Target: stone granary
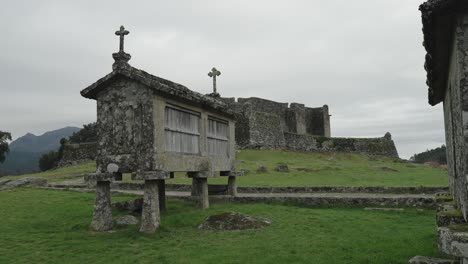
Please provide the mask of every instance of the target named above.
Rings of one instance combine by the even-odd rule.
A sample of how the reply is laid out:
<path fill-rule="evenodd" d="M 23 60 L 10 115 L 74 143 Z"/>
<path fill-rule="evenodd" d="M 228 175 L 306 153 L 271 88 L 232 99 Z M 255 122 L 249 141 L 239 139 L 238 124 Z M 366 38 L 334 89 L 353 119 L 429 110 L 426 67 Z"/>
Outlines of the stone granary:
<path fill-rule="evenodd" d="M 450 214 L 442 211 L 438 213 L 438 241 L 439 249 L 449 255 L 461 258 L 462 263 L 468 263 L 468 226 L 466 222 L 468 218 L 468 181 L 467 177 L 468 169 L 468 48 L 468 0 L 429 0 L 420 6 L 422 16 L 424 39 L 424 46 L 427 52 L 425 66 L 427 73 L 427 84 L 429 88 L 429 102 L 432 106 L 443 102 L 445 126 L 449 183 L 450 191 L 456 206 L 450 209 Z M 446 219 L 450 217 L 450 221 L 439 221 L 439 219 Z M 453 217 L 457 215 L 461 216 L 457 219 Z"/>
<path fill-rule="evenodd" d="M 214 98 L 196 93 L 181 85 L 152 75 L 129 65 L 130 55 L 124 52 L 123 39 L 128 32 L 123 27 L 115 33 L 120 37 L 120 51 L 112 55 L 115 61 L 112 67 L 113 71 L 85 89 L 80 92 L 82 96 L 97 101 L 98 144 L 97 149 L 97 172 L 89 177 L 97 180 L 96 197 L 92 226 L 97 231 L 112 229 L 112 218 L 110 212 L 110 181 L 121 178 L 122 173 L 132 173 L 132 180 L 145 180 L 141 231 L 150 233 L 155 231 L 159 225 L 159 203 L 164 208 L 165 194 L 165 180 L 172 178 L 175 172 L 184 172 L 193 179 L 192 194 L 197 197 L 200 207 L 205 208 L 209 207 L 207 178 L 215 175 L 228 176 L 228 192 L 232 195 L 236 194 L 236 174 L 233 170 L 235 155 L 235 127 L 233 114 L 224 103 Z"/>

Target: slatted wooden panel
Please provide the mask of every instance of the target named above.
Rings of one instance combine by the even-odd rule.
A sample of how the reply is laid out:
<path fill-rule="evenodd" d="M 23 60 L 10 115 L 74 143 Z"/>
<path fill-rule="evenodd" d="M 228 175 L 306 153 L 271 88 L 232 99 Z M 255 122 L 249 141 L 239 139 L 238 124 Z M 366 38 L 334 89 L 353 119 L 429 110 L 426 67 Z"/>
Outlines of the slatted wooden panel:
<path fill-rule="evenodd" d="M 199 145 L 200 131 L 199 133 L 200 116 L 197 114 L 170 107 L 166 107 L 165 116 L 165 135 L 166 149 L 167 151 L 184 153 L 197 154 L 200 152 Z"/>
<path fill-rule="evenodd" d="M 229 149 L 228 134 L 229 128 L 228 123 L 220 120 L 208 119 L 208 133 L 207 137 L 208 153 L 209 155 L 227 157 L 229 156 Z"/>

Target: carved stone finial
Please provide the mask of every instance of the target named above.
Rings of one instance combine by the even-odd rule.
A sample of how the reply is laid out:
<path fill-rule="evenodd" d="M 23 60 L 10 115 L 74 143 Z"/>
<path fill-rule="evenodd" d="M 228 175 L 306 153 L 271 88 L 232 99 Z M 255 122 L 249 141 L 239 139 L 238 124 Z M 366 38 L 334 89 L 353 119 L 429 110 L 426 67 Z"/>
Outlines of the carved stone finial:
<path fill-rule="evenodd" d="M 120 38 L 119 52 L 115 53 L 112 54 L 113 57 L 115 61 L 112 67 L 114 71 L 115 70 L 127 67 L 129 66 L 128 62 L 131 58 L 130 54 L 124 52 L 124 36 L 129 34 L 130 32 L 127 30 L 125 30 L 124 26 L 121 26 L 120 29 L 115 32 L 115 35 L 119 36 Z"/>
<path fill-rule="evenodd" d="M 218 95 L 219 98 L 218 92 L 217 94 L 216 83 L 216 77 L 221 75 L 221 73 L 222 72 L 218 71 L 214 66 L 211 71 L 211 72 L 208 73 L 208 76 L 213 78 L 213 95 Z"/>
<path fill-rule="evenodd" d="M 129 34 L 130 33 L 127 29 L 126 31 L 123 25 L 122 25 L 119 30 L 115 32 L 115 35 L 120 36 L 120 41 L 119 52 L 124 52 L 124 36 Z"/>
<path fill-rule="evenodd" d="M 384 135 L 384 139 L 385 138 L 389 140 L 393 139 L 392 138 L 392 136 L 390 132 L 388 132 Z"/>

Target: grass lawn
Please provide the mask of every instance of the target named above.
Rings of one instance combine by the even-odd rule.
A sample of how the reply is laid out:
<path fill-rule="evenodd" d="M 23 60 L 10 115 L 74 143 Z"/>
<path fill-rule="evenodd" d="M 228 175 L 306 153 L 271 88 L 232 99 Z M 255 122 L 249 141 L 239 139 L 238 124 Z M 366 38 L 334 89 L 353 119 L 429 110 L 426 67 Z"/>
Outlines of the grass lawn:
<path fill-rule="evenodd" d="M 0 263 L 270 263 L 407 263 L 408 259 L 416 255 L 437 255 L 434 211 L 429 210 L 419 211 L 408 209 L 402 212 L 365 211 L 361 208 L 311 208 L 270 204 L 234 204 L 218 203 L 204 211 L 193 208 L 189 203 L 169 199 L 167 212 L 162 215 L 162 228 L 154 235 L 143 235 L 138 232 L 138 227 L 121 228 L 112 233 L 95 233 L 87 230 L 91 219 L 94 194 L 26 188 L 0 191 Z M 207 216 L 221 211 L 237 211 L 248 214 L 272 219 L 273 225 L 261 230 L 212 232 L 202 231 L 196 228 Z M 113 196 L 114 200 L 128 199 L 130 196 Z M 120 215 L 114 211 L 114 216 Z"/>
<path fill-rule="evenodd" d="M 439 168 L 433 168 L 429 166 L 396 161 L 392 158 L 384 157 L 371 158 L 365 155 L 346 153 L 312 153 L 272 150 L 242 150 L 237 152 L 237 168 L 251 171 L 245 176 L 238 179 L 239 186 L 317 186 L 322 185 L 345 186 L 448 186 L 447 170 Z M 95 163 L 93 161 L 69 167 L 26 176 L 48 177 L 52 181 L 61 181 L 81 173 L 95 171 Z M 168 183 L 191 183 L 190 179 L 186 178 L 184 173 L 177 173 L 175 179 L 169 180 Z M 274 171 L 276 164 L 282 162 L 288 164 L 290 170 L 287 174 Z M 209 183 L 227 183 L 226 177 L 210 178 Z M 267 169 L 268 173 L 257 173 L 258 165 L 264 165 Z M 383 167 L 393 169 L 397 171 L 384 171 Z M 129 180 L 129 175 L 125 175 L 125 180 Z"/>

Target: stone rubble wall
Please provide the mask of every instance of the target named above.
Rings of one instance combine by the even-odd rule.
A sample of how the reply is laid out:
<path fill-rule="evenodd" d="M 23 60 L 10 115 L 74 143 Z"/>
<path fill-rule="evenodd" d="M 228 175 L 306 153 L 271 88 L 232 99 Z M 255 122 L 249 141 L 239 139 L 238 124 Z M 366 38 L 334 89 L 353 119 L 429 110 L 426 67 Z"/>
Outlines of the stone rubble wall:
<path fill-rule="evenodd" d="M 298 187 L 258 187 L 238 186 L 238 193 L 369 193 L 392 194 L 433 194 L 447 192 L 449 188 L 442 186 L 433 186 L 397 187 L 375 186 L 320 186 Z M 141 182 L 111 182 L 111 188 L 117 190 L 143 190 L 144 184 Z M 171 191 L 190 192 L 192 187 L 190 184 L 174 184 L 167 180 L 166 185 L 166 190 Z M 209 184 L 209 191 L 227 189 L 227 184 Z"/>
<path fill-rule="evenodd" d="M 236 142 L 241 147 L 245 147 L 281 148 L 285 146 L 283 133 L 309 134 L 312 135 L 330 137 L 330 120 L 328 106 L 313 108 L 306 107 L 304 104 L 294 103 L 281 103 L 259 98 L 251 97 L 253 98 L 238 98 L 237 101 L 233 98 L 219 98 L 224 102 L 235 112 L 236 126 Z"/>
<path fill-rule="evenodd" d="M 60 167 L 72 165 L 89 160 L 95 160 L 97 153 L 97 142 L 88 142 L 90 143 L 70 144 L 64 144 L 63 155 L 58 165 Z"/>
<path fill-rule="evenodd" d="M 297 151 L 323 151 L 332 152 L 336 151 L 341 152 L 352 152 L 371 155 L 381 155 L 393 157 L 398 157 L 398 152 L 389 132 L 384 137 L 378 138 L 334 138 L 320 137 L 309 135 L 302 135 L 291 133 L 284 133 L 286 145 L 286 149 Z"/>

